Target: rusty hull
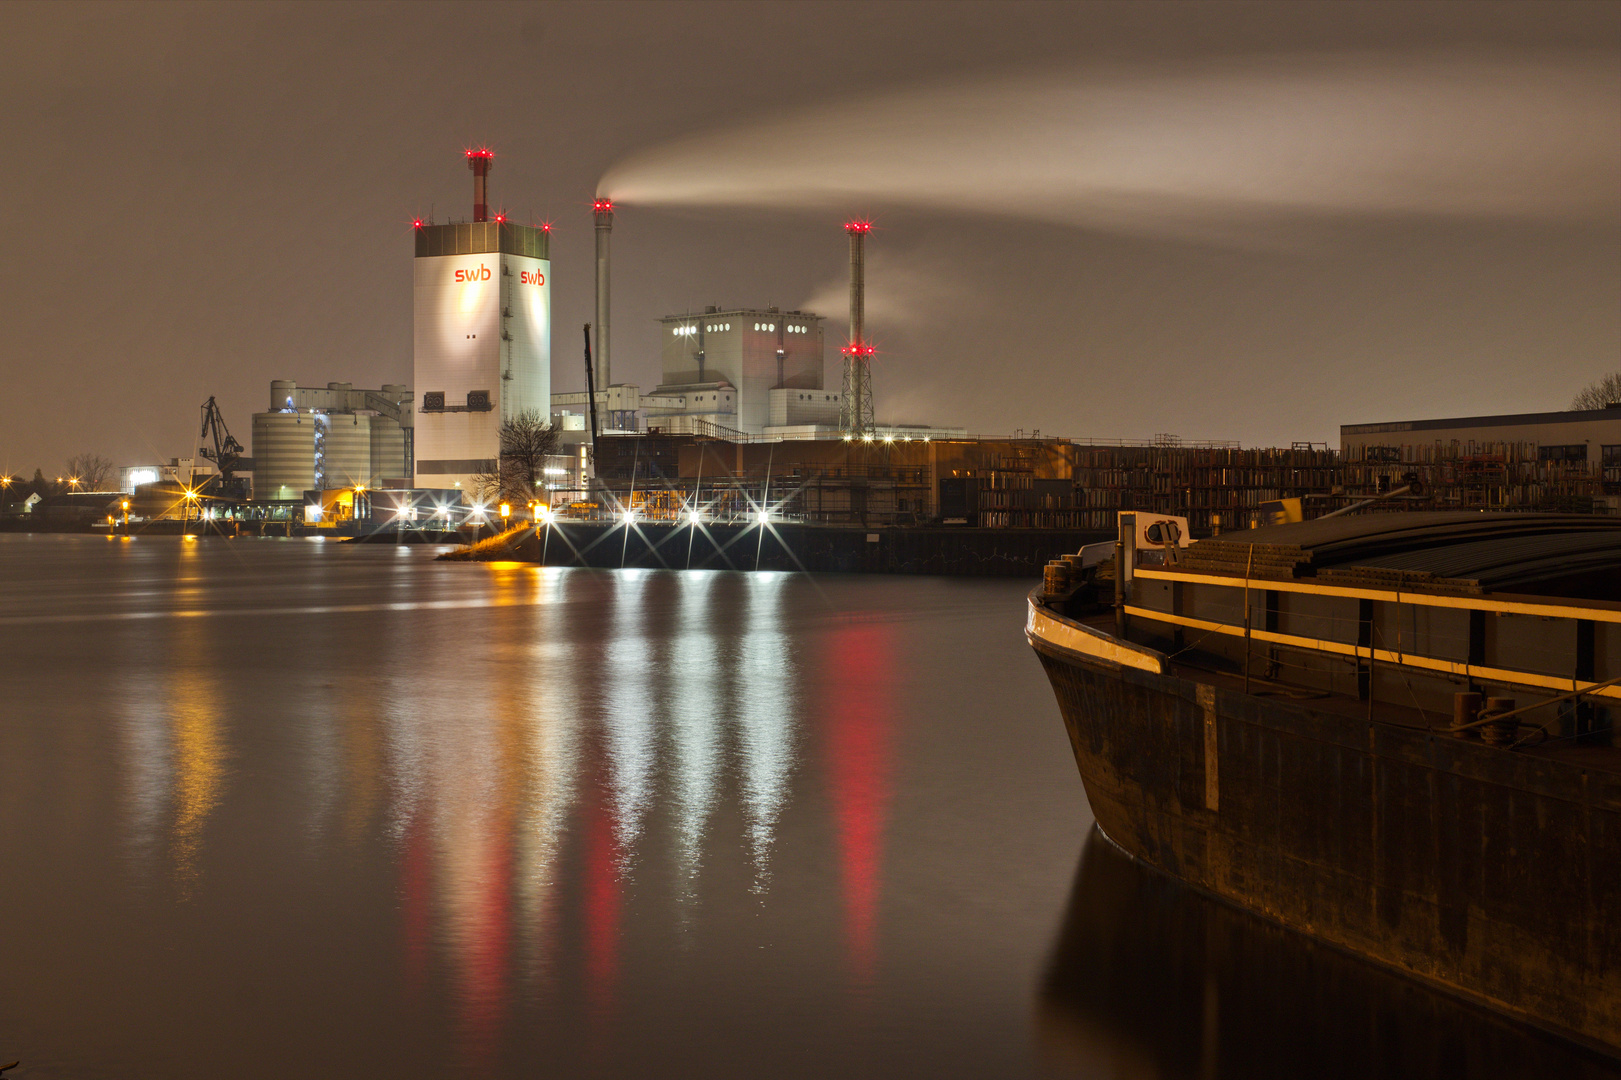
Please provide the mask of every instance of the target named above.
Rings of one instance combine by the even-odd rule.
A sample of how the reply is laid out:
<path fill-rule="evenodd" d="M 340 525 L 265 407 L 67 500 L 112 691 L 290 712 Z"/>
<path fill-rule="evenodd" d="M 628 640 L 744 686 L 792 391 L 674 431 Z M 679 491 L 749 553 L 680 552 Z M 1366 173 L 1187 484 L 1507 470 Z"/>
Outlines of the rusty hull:
<path fill-rule="evenodd" d="M 1177 879 L 1356 954 L 1394 967 L 1615 1056 L 1621 1056 L 1621 776 L 1418 730 L 1313 709 L 1308 702 L 1249 695 L 1234 689 L 1094 660 L 1031 635 L 1031 641 L 1051 681 L 1094 815 L 1105 834 L 1129 854 Z"/>

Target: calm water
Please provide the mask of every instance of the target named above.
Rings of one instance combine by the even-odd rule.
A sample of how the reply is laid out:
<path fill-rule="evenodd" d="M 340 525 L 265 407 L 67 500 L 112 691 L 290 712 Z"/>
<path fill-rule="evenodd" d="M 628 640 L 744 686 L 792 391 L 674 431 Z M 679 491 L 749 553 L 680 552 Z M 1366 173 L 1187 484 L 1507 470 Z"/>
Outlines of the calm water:
<path fill-rule="evenodd" d="M 24 1059 L 13 1077 L 772 1076 L 1157 1076 L 1603 1074 L 1592 1060 L 1201 900 L 1124 861 L 1097 841 L 1049 689 L 1021 634 L 1024 582 L 691 572 L 543 570 L 517 565 L 434 564 L 431 550 L 286 541 L 208 541 L 0 535 L 0 1062 Z"/>

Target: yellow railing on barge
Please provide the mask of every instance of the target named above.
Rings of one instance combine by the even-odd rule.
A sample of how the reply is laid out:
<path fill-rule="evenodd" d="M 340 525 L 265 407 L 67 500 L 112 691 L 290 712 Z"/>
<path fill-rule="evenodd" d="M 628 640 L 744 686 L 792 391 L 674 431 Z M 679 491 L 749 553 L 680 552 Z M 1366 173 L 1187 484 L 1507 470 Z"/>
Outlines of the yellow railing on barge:
<path fill-rule="evenodd" d="M 1127 616 L 1257 642 L 1444 675 L 1485 682 L 1559 691 L 1578 690 L 1586 680 L 1425 656 L 1407 651 L 1305 636 L 1215 621 L 1127 604 L 1123 606 Z M 1621 624 L 1621 605 L 1576 605 L 1323 584 L 1308 581 L 1194 573 L 1138 567 L 1133 576 L 1150 580 L 1248 590 L 1286 592 L 1418 606 Z M 1600 686 L 1588 691 L 1592 696 L 1621 700 L 1621 686 Z"/>

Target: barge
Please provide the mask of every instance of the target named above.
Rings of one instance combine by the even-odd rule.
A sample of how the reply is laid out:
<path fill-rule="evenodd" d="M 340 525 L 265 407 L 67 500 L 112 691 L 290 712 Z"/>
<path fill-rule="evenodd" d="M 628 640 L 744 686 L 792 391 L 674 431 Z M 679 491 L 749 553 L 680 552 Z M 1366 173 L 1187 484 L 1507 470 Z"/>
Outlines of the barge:
<path fill-rule="evenodd" d="M 1187 544 L 1171 520 L 1122 513 L 1118 540 L 1065 559 L 1029 598 L 1026 633 L 1051 681 L 1097 825 L 1108 840 L 1147 866 L 1269 919 L 1615 1057 L 1621 1057 L 1621 751 L 1613 735 L 1621 706 L 1621 520 L 1584 516 L 1436 512 L 1371 514 L 1271 526 Z"/>

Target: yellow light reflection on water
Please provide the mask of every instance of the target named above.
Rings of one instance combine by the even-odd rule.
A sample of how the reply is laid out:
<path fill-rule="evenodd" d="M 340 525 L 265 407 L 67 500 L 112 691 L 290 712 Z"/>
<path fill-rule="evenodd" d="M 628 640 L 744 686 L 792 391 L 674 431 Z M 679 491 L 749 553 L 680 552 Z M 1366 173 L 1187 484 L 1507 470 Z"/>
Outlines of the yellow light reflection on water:
<path fill-rule="evenodd" d="M 201 873 L 198 865 L 204 827 L 221 796 L 224 778 L 225 744 L 218 713 L 217 689 L 212 678 L 204 670 L 192 669 L 180 671 L 171 686 L 171 736 L 173 748 L 172 796 L 174 808 L 171 844 L 176 876 L 184 892 L 193 889 Z M 194 636 L 190 632 L 177 635 L 183 641 Z M 187 620 L 176 624 L 183 627 L 196 625 Z"/>

